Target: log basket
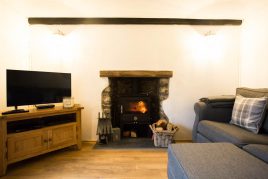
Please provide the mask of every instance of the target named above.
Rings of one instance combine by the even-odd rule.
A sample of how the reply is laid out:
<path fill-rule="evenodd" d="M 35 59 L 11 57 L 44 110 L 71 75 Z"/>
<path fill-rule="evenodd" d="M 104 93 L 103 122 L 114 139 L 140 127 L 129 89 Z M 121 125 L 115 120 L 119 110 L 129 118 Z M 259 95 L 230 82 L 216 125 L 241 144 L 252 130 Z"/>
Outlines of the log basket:
<path fill-rule="evenodd" d="M 171 130 L 167 130 L 159 131 L 156 130 L 156 123 L 151 124 L 153 125 L 149 125 L 149 126 L 151 129 L 153 133 L 154 146 L 155 145 L 157 147 L 168 147 L 169 144 L 172 143 L 174 134 L 175 134 L 178 129 L 178 127 L 170 123 L 168 124 L 173 126 L 172 127 Z"/>

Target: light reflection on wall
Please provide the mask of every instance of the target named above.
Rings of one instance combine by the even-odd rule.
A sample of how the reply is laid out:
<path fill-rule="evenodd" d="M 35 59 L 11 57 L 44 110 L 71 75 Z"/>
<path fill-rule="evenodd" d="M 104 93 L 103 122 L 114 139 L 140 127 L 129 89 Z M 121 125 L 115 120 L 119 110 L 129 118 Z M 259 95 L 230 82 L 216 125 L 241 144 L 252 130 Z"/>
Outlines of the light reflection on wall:
<path fill-rule="evenodd" d="M 38 70 L 62 71 L 66 71 L 66 68 L 71 68 L 72 62 L 77 56 L 79 48 L 79 38 L 78 34 L 74 32 L 70 32 L 66 33 L 64 27 L 59 27 L 53 28 L 43 25 L 38 26 L 32 26 L 31 43 L 31 51 L 32 63 L 33 69 Z"/>
<path fill-rule="evenodd" d="M 212 32 L 214 33 L 203 34 L 195 33 L 190 36 L 187 42 L 187 46 L 191 49 L 191 55 L 193 59 L 196 63 L 200 63 L 204 64 L 209 63 L 216 63 L 222 60 L 224 56 L 225 46 L 226 44 L 224 39 L 224 35 L 219 33 L 216 33 Z"/>

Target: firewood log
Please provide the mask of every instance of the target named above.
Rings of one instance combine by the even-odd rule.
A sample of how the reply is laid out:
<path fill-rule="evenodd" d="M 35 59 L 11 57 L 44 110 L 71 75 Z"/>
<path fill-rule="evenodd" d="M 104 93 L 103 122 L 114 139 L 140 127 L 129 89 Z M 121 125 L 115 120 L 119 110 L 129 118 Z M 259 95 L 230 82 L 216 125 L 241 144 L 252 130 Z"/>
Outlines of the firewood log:
<path fill-rule="evenodd" d="M 162 127 L 164 131 L 165 130 L 166 130 L 167 125 L 167 121 L 163 119 L 159 119 L 156 123 L 156 127 Z"/>

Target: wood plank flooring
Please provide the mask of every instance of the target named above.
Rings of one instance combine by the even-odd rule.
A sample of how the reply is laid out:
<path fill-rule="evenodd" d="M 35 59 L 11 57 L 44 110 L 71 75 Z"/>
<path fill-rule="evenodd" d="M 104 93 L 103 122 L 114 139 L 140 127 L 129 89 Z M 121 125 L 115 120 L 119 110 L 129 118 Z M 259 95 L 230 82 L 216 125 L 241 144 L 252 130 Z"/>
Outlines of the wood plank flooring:
<path fill-rule="evenodd" d="M 163 179 L 167 178 L 167 150 L 165 149 L 93 149 L 94 143 L 87 142 L 83 144 L 81 151 L 68 148 L 43 155 L 8 166 L 7 175 L 0 178 L 7 179 L 66 179 L 86 178 L 89 179 L 149 179 Z"/>

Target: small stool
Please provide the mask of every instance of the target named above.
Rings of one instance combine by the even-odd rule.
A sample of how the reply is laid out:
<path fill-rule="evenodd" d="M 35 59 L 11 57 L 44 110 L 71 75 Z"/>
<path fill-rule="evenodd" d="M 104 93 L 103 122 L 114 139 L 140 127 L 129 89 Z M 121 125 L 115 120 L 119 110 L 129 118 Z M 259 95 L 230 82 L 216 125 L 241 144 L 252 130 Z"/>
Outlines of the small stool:
<path fill-rule="evenodd" d="M 254 178 L 263 179 L 268 179 L 268 165 L 264 162 L 258 159 L 239 148 L 232 144 L 228 143 L 185 143 L 181 144 L 173 144 L 169 145 L 168 150 L 168 179 L 227 179 L 250 179 Z"/>

